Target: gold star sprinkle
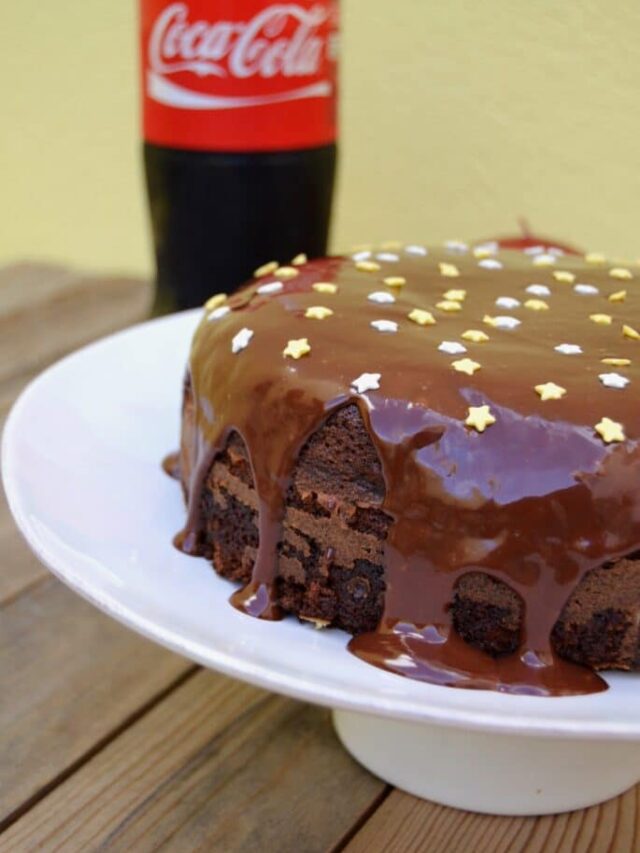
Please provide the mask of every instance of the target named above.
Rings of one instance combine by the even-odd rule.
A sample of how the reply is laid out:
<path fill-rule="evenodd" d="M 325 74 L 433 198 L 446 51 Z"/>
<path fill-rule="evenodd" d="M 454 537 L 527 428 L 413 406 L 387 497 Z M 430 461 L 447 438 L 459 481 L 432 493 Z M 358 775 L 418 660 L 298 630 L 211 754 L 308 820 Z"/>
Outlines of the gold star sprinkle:
<path fill-rule="evenodd" d="M 271 261 L 259 267 L 255 270 L 253 274 L 255 278 L 259 278 L 270 274 L 274 272 L 278 269 L 278 263 L 275 261 Z"/>
<path fill-rule="evenodd" d="M 544 311 L 549 309 L 549 305 L 544 300 L 538 299 L 529 299 L 524 302 L 524 307 L 536 311 Z"/>
<path fill-rule="evenodd" d="M 439 265 L 440 274 L 445 277 L 459 277 L 459 271 L 457 267 L 453 264 L 444 262 L 440 262 Z"/>
<path fill-rule="evenodd" d="M 456 301 L 450 300 L 443 300 L 436 303 L 436 307 L 444 311 L 449 312 L 455 312 L 460 311 L 462 307 L 460 303 Z"/>
<path fill-rule="evenodd" d="M 305 314 L 305 318 L 316 319 L 321 320 L 333 315 L 334 312 L 329 308 L 322 306 L 313 306 L 306 309 Z"/>
<path fill-rule="evenodd" d="M 436 321 L 431 312 L 419 308 L 415 308 L 406 316 L 412 321 L 421 326 L 432 325 L 436 324 Z"/>
<path fill-rule="evenodd" d="M 288 341 L 287 345 L 283 351 L 283 356 L 292 358 L 297 360 L 306 355 L 312 350 L 306 337 L 299 339 L 293 339 Z"/>
<path fill-rule="evenodd" d="M 601 265 L 606 263 L 606 258 L 604 254 L 596 252 L 590 252 L 585 255 L 585 260 L 588 264 Z"/>
<path fill-rule="evenodd" d="M 473 254 L 475 258 L 480 259 L 485 259 L 490 257 L 496 253 L 491 247 L 487 246 L 478 246 L 473 249 Z"/>
<path fill-rule="evenodd" d="M 589 319 L 593 322 L 597 324 L 604 325 L 610 325 L 612 321 L 612 316 L 605 314 L 598 313 L 596 314 L 589 315 Z"/>
<path fill-rule="evenodd" d="M 463 340 L 469 341 L 475 343 L 480 343 L 489 341 L 489 336 L 483 331 L 470 329 L 463 332 L 461 336 Z"/>
<path fill-rule="evenodd" d="M 456 371 L 465 373 L 471 376 L 478 370 L 481 368 L 481 365 L 477 362 L 469 358 L 464 358 L 451 362 L 452 366 Z"/>
<path fill-rule="evenodd" d="M 278 278 L 282 280 L 286 280 L 291 279 L 299 275 L 299 271 L 293 267 L 289 266 L 282 266 L 284 267 L 279 267 L 274 271 L 274 275 Z"/>
<path fill-rule="evenodd" d="M 560 282 L 573 283 L 577 277 L 572 272 L 559 270 L 553 272 L 553 275 L 556 280 Z"/>
<path fill-rule="evenodd" d="M 623 325 L 622 330 L 624 337 L 634 340 L 640 340 L 640 333 L 634 328 L 628 325 Z"/>
<path fill-rule="evenodd" d="M 485 405 L 477 407 L 468 407 L 468 415 L 465 421 L 466 425 L 475 429 L 482 434 L 488 425 L 489 426 L 495 423 L 496 419 L 491 413 L 488 405 Z"/>
<path fill-rule="evenodd" d="M 451 289 L 444 293 L 443 296 L 445 300 L 455 301 L 460 302 L 464 301 L 466 297 L 466 291 L 459 289 Z"/>
<path fill-rule="evenodd" d="M 631 365 L 631 360 L 627 358 L 611 357 L 601 359 L 601 362 L 608 365 L 619 367 L 625 367 Z"/>
<path fill-rule="evenodd" d="M 625 436 L 622 424 L 619 423 L 612 420 L 607 417 L 603 417 L 599 423 L 595 425 L 595 431 L 601 436 L 605 443 L 620 442 L 625 441 Z"/>
<path fill-rule="evenodd" d="M 380 270 L 381 268 L 379 264 L 372 261 L 362 260 L 356 262 L 355 265 L 356 269 L 366 272 L 375 272 Z"/>
<path fill-rule="evenodd" d="M 566 393 L 566 389 L 552 382 L 547 382 L 547 383 L 536 385 L 535 389 L 542 401 L 555 400 L 561 399 Z"/>
<path fill-rule="evenodd" d="M 390 287 L 403 287 L 406 283 L 406 278 L 399 276 L 390 276 L 383 279 L 384 284 Z"/>
<path fill-rule="evenodd" d="M 626 298 L 627 294 L 627 290 L 620 290 L 609 295 L 608 300 L 615 303 L 620 302 L 624 302 Z"/>
<path fill-rule="evenodd" d="M 291 264 L 295 266 L 303 265 L 303 264 L 307 263 L 308 259 L 306 253 L 299 253 L 292 259 Z"/>
<path fill-rule="evenodd" d="M 628 269 L 620 267 L 609 269 L 609 277 L 620 280 L 631 280 L 633 276 L 632 272 Z"/>
<path fill-rule="evenodd" d="M 207 300 L 204 305 L 205 310 L 210 311 L 214 310 L 226 302 L 227 296 L 225 293 L 218 293 Z"/>
<path fill-rule="evenodd" d="M 334 294 L 337 292 L 338 288 L 336 284 L 327 282 L 317 282 L 312 285 L 312 289 L 317 292 L 327 294 Z"/>

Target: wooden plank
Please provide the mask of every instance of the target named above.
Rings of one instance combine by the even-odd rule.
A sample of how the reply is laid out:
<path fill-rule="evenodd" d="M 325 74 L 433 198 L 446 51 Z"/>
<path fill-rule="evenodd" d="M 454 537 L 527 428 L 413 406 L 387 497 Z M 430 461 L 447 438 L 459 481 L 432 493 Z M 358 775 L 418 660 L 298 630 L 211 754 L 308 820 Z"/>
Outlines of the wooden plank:
<path fill-rule="evenodd" d="M 273 695 L 203 670 L 172 694 L 113 742 L 9 829 L 0 841 L 1 851 L 44 849 L 103 849 L 141 853 L 166 846 L 173 850 L 277 851 L 324 851 L 336 843 L 379 796 L 385 786 L 357 765 L 340 746 L 332 730 L 328 712 Z"/>
<path fill-rule="evenodd" d="M 139 278 L 95 276 L 58 266 L 29 263 L 22 263 L 0 269 L 0 381 L 30 370 L 40 369 L 58 357 L 96 338 L 148 316 L 153 288 L 149 282 Z"/>
<path fill-rule="evenodd" d="M 0 619 L 0 823 L 63 774 L 146 703 L 186 673 L 191 667 L 186 661 L 137 636 L 98 611 L 51 578 L 2 609 Z"/>
<path fill-rule="evenodd" d="M 345 848 L 349 853 L 411 853 L 427 850 L 431 853 L 455 853 L 468 850 L 477 853 L 591 853 L 634 853 L 639 850 L 640 828 L 640 785 L 623 795 L 597 806 L 561 815 L 537 817 L 499 817 L 465 812 L 423 801 L 396 790 L 390 795 Z"/>
<path fill-rule="evenodd" d="M 9 511 L 3 491 L 0 486 L 0 609 L 24 590 L 29 588 L 46 577 L 48 573 L 44 566 L 38 561 L 16 529 L 13 519 Z"/>

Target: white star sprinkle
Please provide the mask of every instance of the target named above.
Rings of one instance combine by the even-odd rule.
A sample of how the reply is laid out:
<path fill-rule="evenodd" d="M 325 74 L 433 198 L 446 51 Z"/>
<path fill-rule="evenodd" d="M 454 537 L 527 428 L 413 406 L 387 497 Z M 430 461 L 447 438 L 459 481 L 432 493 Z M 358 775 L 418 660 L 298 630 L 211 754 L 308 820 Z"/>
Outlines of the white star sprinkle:
<path fill-rule="evenodd" d="M 492 258 L 486 258 L 478 261 L 478 266 L 487 269 L 492 270 L 503 269 L 503 264 L 499 260 Z"/>
<path fill-rule="evenodd" d="M 582 295 L 596 295 L 599 293 L 599 289 L 593 285 L 587 284 L 579 283 L 574 285 L 574 291 Z"/>
<path fill-rule="evenodd" d="M 351 255 L 352 259 L 356 262 L 369 259 L 372 255 L 371 251 L 366 250 L 362 250 L 355 253 Z"/>
<path fill-rule="evenodd" d="M 467 350 L 465 346 L 457 342 L 453 341 L 443 341 L 438 347 L 439 351 L 452 355 L 464 354 Z"/>
<path fill-rule="evenodd" d="M 535 245 L 533 246 L 527 247 L 523 249 L 523 253 L 527 255 L 531 255 L 532 256 L 541 254 L 545 252 L 544 246 L 540 245 Z"/>
<path fill-rule="evenodd" d="M 567 355 L 571 355 L 582 354 L 582 349 L 579 345 L 564 343 L 554 347 L 555 351 Z"/>
<path fill-rule="evenodd" d="M 236 354 L 247 347 L 254 334 L 253 330 L 245 327 L 233 337 L 231 344 L 232 353 Z"/>
<path fill-rule="evenodd" d="M 376 259 L 383 262 L 396 262 L 400 260 L 399 255 L 389 252 L 381 252 L 376 255 Z"/>
<path fill-rule="evenodd" d="M 275 281 L 270 283 L 264 284 L 257 288 L 257 293 L 264 295 L 276 293 L 281 291 L 284 287 L 283 282 Z"/>
<path fill-rule="evenodd" d="M 521 322 L 520 320 L 514 317 L 500 315 L 493 318 L 493 322 L 492 324 L 495 328 L 508 329 L 515 329 Z"/>
<path fill-rule="evenodd" d="M 496 306 L 503 308 L 508 310 L 518 308 L 521 304 L 519 300 L 512 297 L 500 297 L 495 301 Z"/>
<path fill-rule="evenodd" d="M 391 304 L 396 301 L 394 296 L 390 292 L 382 291 L 376 291 L 368 294 L 368 300 L 374 302 L 382 304 Z"/>
<path fill-rule="evenodd" d="M 465 254 L 468 250 L 468 245 L 462 241 L 456 240 L 447 240 L 444 245 L 447 250 L 454 253 L 459 254 Z"/>
<path fill-rule="evenodd" d="M 601 374 L 598 377 L 601 383 L 607 387 L 617 389 L 624 389 L 630 381 L 628 378 L 614 372 Z"/>
<path fill-rule="evenodd" d="M 534 295 L 539 297 L 550 296 L 551 292 L 550 288 L 545 285 L 539 284 L 531 284 L 526 288 L 526 292 Z"/>
<path fill-rule="evenodd" d="M 484 257 L 488 255 L 496 254 L 499 250 L 499 245 L 496 241 L 488 242 L 476 245 L 473 250 L 474 256 L 479 257 Z"/>
<path fill-rule="evenodd" d="M 351 382 L 351 387 L 360 394 L 366 393 L 366 391 L 379 389 L 379 382 L 381 377 L 381 373 L 363 373 Z"/>
<path fill-rule="evenodd" d="M 557 258 L 555 254 L 548 253 L 544 253 L 538 254 L 533 257 L 533 264 L 536 266 L 550 266 L 555 264 Z"/>
<path fill-rule="evenodd" d="M 381 332 L 389 332 L 394 333 L 398 331 L 398 323 L 394 321 L 383 319 L 371 321 L 370 325 L 378 331 Z"/>
<path fill-rule="evenodd" d="M 427 248 L 419 245 L 412 244 L 405 246 L 405 252 L 409 254 L 417 255 L 422 256 L 427 256 L 428 252 Z"/>
<path fill-rule="evenodd" d="M 222 305 L 211 312 L 207 317 L 207 321 L 218 320 L 230 313 L 230 308 L 226 305 Z"/>

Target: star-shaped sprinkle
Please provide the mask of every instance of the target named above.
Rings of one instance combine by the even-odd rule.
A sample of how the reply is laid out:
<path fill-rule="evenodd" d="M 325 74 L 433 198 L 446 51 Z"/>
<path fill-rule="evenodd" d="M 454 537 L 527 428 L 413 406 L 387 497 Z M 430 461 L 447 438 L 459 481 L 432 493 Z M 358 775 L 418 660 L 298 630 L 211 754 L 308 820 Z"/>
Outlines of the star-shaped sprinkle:
<path fill-rule="evenodd" d="M 463 302 L 465 299 L 467 294 L 466 290 L 458 289 L 450 289 L 443 294 L 443 298 L 450 301 Z"/>
<path fill-rule="evenodd" d="M 621 290 L 610 294 L 608 297 L 608 301 L 616 303 L 625 301 L 627 294 L 627 290 Z"/>
<path fill-rule="evenodd" d="M 573 355 L 582 354 L 582 349 L 579 345 L 573 344 L 564 343 L 554 347 L 555 351 L 565 355 Z"/>
<path fill-rule="evenodd" d="M 230 313 L 230 309 L 228 305 L 223 305 L 214 309 L 207 317 L 207 321 L 213 321 L 218 320 Z"/>
<path fill-rule="evenodd" d="M 371 250 L 358 250 L 352 255 L 352 259 L 357 262 L 365 260 L 370 258 L 372 254 Z"/>
<path fill-rule="evenodd" d="M 426 247 L 419 245 L 412 244 L 405 246 L 405 252 L 409 254 L 420 256 L 425 256 L 429 253 Z"/>
<path fill-rule="evenodd" d="M 589 264 L 597 265 L 601 265 L 606 263 L 606 257 L 604 254 L 597 252 L 590 252 L 585 255 L 585 261 Z"/>
<path fill-rule="evenodd" d="M 363 373 L 351 382 L 351 386 L 357 393 L 362 394 L 370 390 L 378 390 L 380 386 L 381 373 Z"/>
<path fill-rule="evenodd" d="M 297 266 L 306 264 L 308 260 L 306 253 L 299 253 L 292 259 L 291 263 L 293 266 Z"/>
<path fill-rule="evenodd" d="M 384 284 L 390 287 L 401 288 L 406 284 L 406 278 L 399 276 L 388 276 L 383 279 Z"/>
<path fill-rule="evenodd" d="M 460 311 L 462 307 L 461 303 L 456 301 L 450 300 L 443 300 L 436 303 L 437 308 L 446 312 L 455 312 Z"/>
<path fill-rule="evenodd" d="M 599 293 L 599 289 L 594 285 L 582 283 L 577 283 L 573 288 L 576 293 L 583 295 L 596 295 Z"/>
<path fill-rule="evenodd" d="M 624 389 L 629 384 L 630 380 L 626 377 L 614 372 L 609 373 L 599 374 L 599 379 L 605 387 L 616 389 Z"/>
<path fill-rule="evenodd" d="M 481 365 L 477 362 L 469 358 L 464 358 L 452 362 L 452 366 L 456 371 L 464 373 L 471 376 L 478 370 L 481 369 Z"/>
<path fill-rule="evenodd" d="M 532 261 L 535 266 L 540 267 L 546 267 L 554 265 L 556 262 L 556 257 L 549 253 L 542 253 L 534 256 Z"/>
<path fill-rule="evenodd" d="M 612 321 L 612 317 L 609 315 L 601 313 L 598 313 L 589 315 L 589 319 L 593 322 L 597 324 L 604 325 L 611 325 Z"/>
<path fill-rule="evenodd" d="M 504 296 L 496 299 L 495 303 L 497 307 L 503 308 L 508 310 L 512 310 L 518 308 L 521 304 L 519 300 L 512 297 Z"/>
<path fill-rule="evenodd" d="M 236 354 L 247 347 L 254 334 L 253 330 L 243 327 L 233 338 L 231 344 L 232 353 Z"/>
<path fill-rule="evenodd" d="M 627 358 L 611 357 L 601 358 L 601 362 L 610 366 L 621 367 L 625 367 L 631 365 L 631 360 Z"/>
<path fill-rule="evenodd" d="M 465 346 L 457 342 L 453 341 L 442 341 L 438 347 L 438 350 L 447 354 L 454 355 L 463 354 L 467 351 Z"/>
<path fill-rule="evenodd" d="M 502 269 L 503 265 L 499 260 L 492 258 L 485 258 L 478 261 L 478 266 L 485 269 L 494 270 Z"/>
<path fill-rule="evenodd" d="M 312 289 L 317 292 L 327 294 L 334 294 L 338 291 L 338 287 L 335 283 L 325 282 L 317 282 L 312 284 Z"/>
<path fill-rule="evenodd" d="M 262 285 L 257 288 L 257 293 L 262 295 L 266 295 L 276 293 L 282 291 L 284 286 L 282 282 L 276 281 Z"/>
<path fill-rule="evenodd" d="M 575 274 L 569 271 L 563 270 L 558 270 L 553 272 L 553 276 L 557 281 L 567 283 L 573 283 L 576 278 Z"/>
<path fill-rule="evenodd" d="M 283 357 L 289 357 L 297 360 L 306 355 L 312 350 L 306 337 L 299 339 L 292 339 L 288 341 L 287 345 L 283 351 Z"/>
<path fill-rule="evenodd" d="M 259 278 L 270 274 L 274 272 L 278 267 L 278 263 L 275 261 L 271 261 L 264 264 L 256 269 L 253 274 L 254 278 Z"/>
<path fill-rule="evenodd" d="M 334 313 L 331 309 L 323 306 L 312 306 L 307 308 L 305 312 L 305 318 L 313 319 L 322 320 L 330 316 Z"/>
<path fill-rule="evenodd" d="M 481 433 L 485 431 L 486 427 L 493 424 L 497 421 L 490 410 L 489 405 L 484 405 L 477 407 L 468 407 L 468 415 L 465 421 L 465 425 L 472 428 Z"/>
<path fill-rule="evenodd" d="M 473 254 L 475 258 L 480 259 L 484 259 L 496 254 L 499 248 L 498 244 L 494 242 L 495 243 L 488 243 L 477 245 L 473 250 Z"/>
<path fill-rule="evenodd" d="M 616 267 L 609 270 L 609 277 L 620 280 L 630 280 L 633 278 L 633 274 L 629 269 L 620 267 Z"/>
<path fill-rule="evenodd" d="M 542 401 L 555 400 L 561 399 L 566 393 L 566 389 L 553 382 L 548 382 L 534 386 Z"/>
<path fill-rule="evenodd" d="M 282 266 L 274 270 L 274 275 L 278 278 L 283 280 L 287 280 L 295 278 L 299 275 L 299 270 L 294 267 L 290 266 Z"/>
<path fill-rule="evenodd" d="M 400 261 L 399 255 L 389 252 L 381 252 L 376 255 L 376 259 L 382 262 L 389 262 L 391 263 Z"/>
<path fill-rule="evenodd" d="M 387 333 L 394 333 L 398 331 L 398 324 L 397 322 L 385 319 L 371 321 L 370 325 L 375 329 L 380 332 Z"/>
<path fill-rule="evenodd" d="M 551 295 L 551 291 L 549 287 L 545 285 L 541 284 L 534 284 L 528 285 L 525 291 L 537 297 L 543 297 Z"/>
<path fill-rule="evenodd" d="M 461 337 L 465 340 L 475 343 L 482 343 L 486 342 L 490 340 L 489 336 L 482 330 L 469 329 L 462 333 Z"/>
<path fill-rule="evenodd" d="M 545 311 L 549 309 L 548 303 L 543 300 L 536 298 L 525 300 L 524 307 L 530 310 L 537 311 Z"/>
<path fill-rule="evenodd" d="M 380 265 L 376 262 L 367 260 L 356 261 L 355 266 L 357 270 L 365 272 L 375 272 L 381 269 Z"/>
<path fill-rule="evenodd" d="M 368 294 L 368 300 L 374 302 L 381 304 L 391 304 L 395 302 L 395 297 L 391 293 L 384 291 L 376 291 Z"/>
<path fill-rule="evenodd" d="M 483 318 L 484 323 L 493 327 L 501 329 L 514 329 L 520 325 L 521 321 L 515 317 L 498 315 L 494 317 L 486 314 Z"/>
<path fill-rule="evenodd" d="M 224 293 L 218 293 L 211 297 L 205 302 L 204 307 L 205 311 L 212 311 L 225 303 L 227 299 L 227 295 Z"/>
<path fill-rule="evenodd" d="M 432 313 L 426 310 L 418 308 L 414 308 L 407 316 L 413 322 L 421 326 L 435 325 L 436 321 Z"/>
<path fill-rule="evenodd" d="M 438 263 L 440 274 L 445 277 L 458 277 L 460 274 L 458 268 L 453 264 L 445 262 Z"/>
<path fill-rule="evenodd" d="M 636 340 L 640 340 L 640 333 L 634 328 L 630 326 L 625 324 L 622 328 L 623 336 L 630 339 Z"/>
<path fill-rule="evenodd" d="M 607 417 L 603 417 L 599 423 L 595 425 L 595 431 L 601 436 L 605 443 L 620 442 L 625 441 L 625 436 L 623 426 L 619 423 L 612 420 Z"/>

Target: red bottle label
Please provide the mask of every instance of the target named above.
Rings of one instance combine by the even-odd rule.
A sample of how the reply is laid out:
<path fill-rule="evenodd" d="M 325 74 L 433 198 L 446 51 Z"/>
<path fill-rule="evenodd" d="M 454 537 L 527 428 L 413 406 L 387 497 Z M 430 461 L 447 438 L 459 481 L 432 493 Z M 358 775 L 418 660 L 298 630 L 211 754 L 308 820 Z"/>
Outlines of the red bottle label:
<path fill-rule="evenodd" d="M 141 0 L 141 45 L 144 139 L 149 142 L 175 148 L 223 151 L 246 151 L 299 149 L 332 143 L 336 138 L 336 94 L 338 31 L 337 1 L 331 0 L 297 0 L 293 2 L 273 3 L 257 0 Z"/>

